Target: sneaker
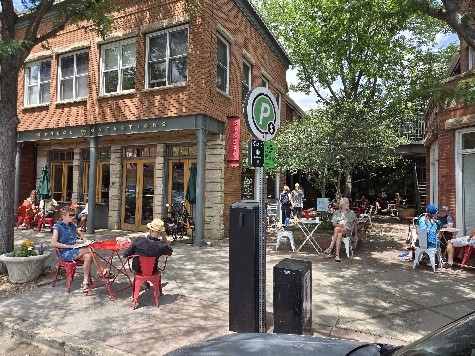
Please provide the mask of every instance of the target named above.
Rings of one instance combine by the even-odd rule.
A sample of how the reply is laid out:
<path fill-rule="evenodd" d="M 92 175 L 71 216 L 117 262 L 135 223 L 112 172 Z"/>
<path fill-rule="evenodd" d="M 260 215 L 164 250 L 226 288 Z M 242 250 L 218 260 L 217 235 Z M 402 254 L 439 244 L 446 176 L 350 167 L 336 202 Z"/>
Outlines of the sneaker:
<path fill-rule="evenodd" d="M 453 269 L 453 265 L 446 262 L 444 264 L 443 262 L 442 268 L 447 269 Z"/>

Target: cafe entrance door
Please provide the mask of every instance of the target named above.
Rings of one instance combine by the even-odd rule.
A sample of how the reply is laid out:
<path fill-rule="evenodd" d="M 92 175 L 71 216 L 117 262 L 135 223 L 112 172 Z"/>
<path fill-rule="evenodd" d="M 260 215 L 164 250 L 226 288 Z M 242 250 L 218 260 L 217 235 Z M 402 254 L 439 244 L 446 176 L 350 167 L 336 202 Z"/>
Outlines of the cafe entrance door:
<path fill-rule="evenodd" d="M 136 231 L 147 231 L 146 224 L 153 220 L 154 212 L 155 169 L 155 160 L 131 160 L 125 162 L 123 174 L 124 180 L 122 192 L 122 229 Z"/>
<path fill-rule="evenodd" d="M 173 206 L 179 205 L 181 201 L 185 201 L 186 193 L 188 185 L 190 174 L 190 170 L 191 164 L 196 162 L 196 159 L 170 159 L 168 165 L 168 203 Z M 185 205 L 189 213 L 191 214 L 190 205 L 187 201 Z"/>

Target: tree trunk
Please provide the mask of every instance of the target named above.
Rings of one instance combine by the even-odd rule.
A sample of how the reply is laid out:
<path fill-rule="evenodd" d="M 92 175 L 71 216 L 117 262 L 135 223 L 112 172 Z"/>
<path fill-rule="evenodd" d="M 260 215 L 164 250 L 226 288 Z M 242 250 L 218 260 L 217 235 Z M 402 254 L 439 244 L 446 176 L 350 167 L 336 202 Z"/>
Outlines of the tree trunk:
<path fill-rule="evenodd" d="M 17 128 L 19 121 L 17 116 L 18 72 L 18 59 L 12 59 L 3 61 L 3 68 L 12 68 L 9 71 L 3 70 L 0 79 L 0 150 L 2 154 L 0 161 L 0 254 L 13 251 L 14 245 L 14 201 L 15 171 L 16 140 Z M 4 264 L 0 262 L 0 273 L 6 273 L 6 268 Z"/>

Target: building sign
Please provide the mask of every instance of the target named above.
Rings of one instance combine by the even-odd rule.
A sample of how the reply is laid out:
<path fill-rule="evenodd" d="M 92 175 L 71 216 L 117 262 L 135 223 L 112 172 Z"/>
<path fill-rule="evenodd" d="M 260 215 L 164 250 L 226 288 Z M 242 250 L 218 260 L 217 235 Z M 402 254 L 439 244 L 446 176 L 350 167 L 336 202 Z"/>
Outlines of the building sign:
<path fill-rule="evenodd" d="M 258 140 L 265 141 L 271 140 L 275 135 L 280 125 L 280 109 L 273 94 L 266 87 L 258 87 L 254 89 L 247 95 L 245 103 L 246 123 L 249 130 L 253 137 Z"/>
<path fill-rule="evenodd" d="M 240 154 L 240 118 L 236 116 L 228 117 L 229 121 L 230 128 L 229 141 L 228 164 L 231 167 L 235 167 L 239 166 Z"/>

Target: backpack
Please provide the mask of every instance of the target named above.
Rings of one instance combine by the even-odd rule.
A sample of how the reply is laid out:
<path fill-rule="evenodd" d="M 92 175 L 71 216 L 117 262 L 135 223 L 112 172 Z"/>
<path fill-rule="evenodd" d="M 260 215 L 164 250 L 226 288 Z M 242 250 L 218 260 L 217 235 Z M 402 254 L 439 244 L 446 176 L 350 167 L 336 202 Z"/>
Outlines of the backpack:
<path fill-rule="evenodd" d="M 285 192 L 281 193 L 280 197 L 280 201 L 282 205 L 290 205 L 289 193 L 288 192 Z"/>

